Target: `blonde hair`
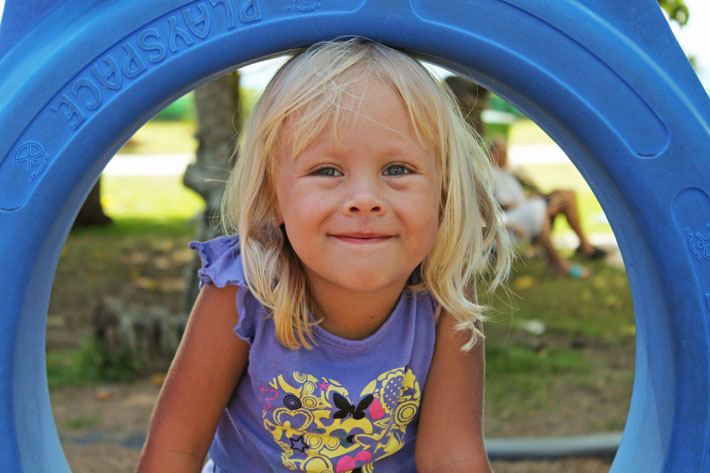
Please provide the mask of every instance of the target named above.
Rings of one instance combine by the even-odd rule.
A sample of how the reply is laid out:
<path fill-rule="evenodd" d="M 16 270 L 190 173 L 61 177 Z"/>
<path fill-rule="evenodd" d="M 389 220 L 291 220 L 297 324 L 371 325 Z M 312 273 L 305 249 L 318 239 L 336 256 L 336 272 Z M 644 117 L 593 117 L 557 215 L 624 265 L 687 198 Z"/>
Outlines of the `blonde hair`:
<path fill-rule="evenodd" d="M 432 249 L 419 266 L 420 281 L 407 287 L 415 291 L 428 290 L 438 304 L 458 321 L 457 328 L 470 334 L 464 350 L 471 349 L 482 334 L 476 323 L 483 320 L 483 307 L 476 302 L 475 281 L 487 269 L 493 288 L 505 279 L 510 268 L 511 250 L 491 189 L 491 169 L 487 158 L 460 112 L 450 91 L 436 80 L 421 64 L 404 53 L 362 38 L 350 38 L 315 44 L 291 58 L 277 73 L 267 87 L 246 123 L 240 138 L 235 168 L 228 181 L 222 205 L 223 223 L 227 233 L 239 233 L 242 259 L 248 286 L 260 303 L 271 310 L 279 342 L 290 348 L 311 347 L 313 319 L 309 316 L 312 305 L 301 265 L 277 221 L 274 184 L 275 164 L 280 152 L 280 138 L 287 125 L 293 156 L 298 156 L 329 124 L 336 131 L 348 104 L 349 91 L 356 84 L 374 77 L 390 86 L 402 100 L 420 142 L 435 149 L 441 176 L 441 195 L 438 232 Z"/>

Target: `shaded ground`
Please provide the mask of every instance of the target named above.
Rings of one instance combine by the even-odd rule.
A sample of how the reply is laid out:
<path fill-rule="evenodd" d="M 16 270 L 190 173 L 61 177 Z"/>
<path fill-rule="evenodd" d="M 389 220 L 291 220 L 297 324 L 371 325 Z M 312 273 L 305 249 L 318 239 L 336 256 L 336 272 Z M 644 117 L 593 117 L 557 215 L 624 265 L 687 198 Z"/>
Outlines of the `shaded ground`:
<path fill-rule="evenodd" d="M 590 367 L 581 374 L 557 364 L 550 364 L 550 374 L 541 379 L 515 380 L 515 384 L 494 393 L 496 397 L 504 396 L 507 388 L 511 401 L 502 404 L 495 399 L 487 400 L 486 433 L 488 437 L 515 437 L 578 434 L 622 429 L 628 407 L 633 369 L 633 343 L 626 340 L 610 342 L 582 334 L 572 337 L 552 331 L 540 336 L 512 329 L 510 323 L 491 324 L 487 332 L 489 341 L 504 339 L 544 363 L 558 350 L 572 351 Z M 99 238 L 91 232 L 74 233 L 70 239 L 57 271 L 50 305 L 47 341 L 48 350 L 53 351 L 76 347 L 91 331 L 92 312 L 102 294 L 110 294 L 140 305 L 164 305 L 175 311 L 182 310 L 185 268 L 193 254 L 184 247 L 191 237 L 191 229 L 184 224 L 150 229 L 150 237 L 135 236 L 132 231 L 116 230 Z M 51 396 L 56 421 L 67 456 L 74 473 L 126 473 L 134 471 L 140 446 L 159 387 L 159 381 L 152 372 L 130 383 L 60 387 L 52 389 Z M 569 459 L 557 461 L 494 462 L 497 473 L 541 472 L 551 473 L 560 472 L 599 473 L 608 471 L 611 462 L 597 459 Z M 536 393 L 519 399 L 514 396 L 520 383 L 536 382 L 524 392 Z M 489 368 L 489 382 L 497 374 Z"/>
<path fill-rule="evenodd" d="M 125 222 L 107 232 L 100 233 L 90 230 L 73 232 L 63 250 L 53 284 L 48 316 L 47 351 L 76 347 L 80 342 L 91 334 L 92 313 L 103 296 L 117 297 L 137 306 L 163 306 L 174 312 L 182 311 L 184 300 L 183 295 L 186 285 L 185 272 L 193 252 L 187 248 L 192 232 L 190 225 L 183 222 L 172 222 L 152 224 L 138 220 Z M 136 229 L 140 229 L 146 235 L 136 235 Z"/>
<path fill-rule="evenodd" d="M 131 384 L 108 385 L 100 387 L 64 388 L 53 394 L 54 413 L 61 433 L 65 452 L 74 473 L 132 473 L 137 463 L 143 430 L 159 388 L 147 378 Z M 611 462 L 607 460 L 592 458 L 546 461 L 492 462 L 496 473 L 608 473 Z M 496 423 L 489 419 L 489 424 Z"/>

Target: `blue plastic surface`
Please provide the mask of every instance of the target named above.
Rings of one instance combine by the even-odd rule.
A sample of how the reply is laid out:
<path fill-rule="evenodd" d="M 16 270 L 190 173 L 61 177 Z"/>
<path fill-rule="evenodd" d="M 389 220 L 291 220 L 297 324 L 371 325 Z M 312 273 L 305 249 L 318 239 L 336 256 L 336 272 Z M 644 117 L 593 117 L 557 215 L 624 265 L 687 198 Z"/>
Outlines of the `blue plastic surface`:
<path fill-rule="evenodd" d="M 166 104 L 211 78 L 250 61 L 321 40 L 347 34 L 363 35 L 410 51 L 477 80 L 527 113 L 564 149 L 590 184 L 612 224 L 626 264 L 636 312 L 637 362 L 631 409 L 612 472 L 710 472 L 707 461 L 710 414 L 708 319 L 710 307 L 710 102 L 673 36 L 655 0 L 480 0 L 472 1 L 410 0 L 208 0 L 192 1 L 8 0 L 0 38 L 0 343 L 0 470 L 16 472 L 68 472 L 51 414 L 45 371 L 44 346 L 49 291 L 61 249 L 80 205 L 108 160 L 131 134 Z"/>

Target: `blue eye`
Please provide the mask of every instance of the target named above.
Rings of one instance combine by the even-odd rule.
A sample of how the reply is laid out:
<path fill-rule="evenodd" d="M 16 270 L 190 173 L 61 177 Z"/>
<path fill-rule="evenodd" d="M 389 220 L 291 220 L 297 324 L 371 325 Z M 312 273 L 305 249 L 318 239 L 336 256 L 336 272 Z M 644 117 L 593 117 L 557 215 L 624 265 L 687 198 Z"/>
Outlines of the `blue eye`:
<path fill-rule="evenodd" d="M 410 172 L 404 165 L 392 165 L 387 168 L 383 173 L 387 176 L 400 176 L 406 174 Z"/>
<path fill-rule="evenodd" d="M 313 174 L 318 176 L 333 177 L 337 177 L 342 176 L 342 173 L 336 169 L 332 167 L 324 167 L 316 170 Z"/>

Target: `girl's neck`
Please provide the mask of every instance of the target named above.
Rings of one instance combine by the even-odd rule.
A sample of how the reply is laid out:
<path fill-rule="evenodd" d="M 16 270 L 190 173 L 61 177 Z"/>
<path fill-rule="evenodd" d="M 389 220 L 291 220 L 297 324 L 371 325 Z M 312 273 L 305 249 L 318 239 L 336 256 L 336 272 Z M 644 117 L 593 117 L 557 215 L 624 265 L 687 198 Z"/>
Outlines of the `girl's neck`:
<path fill-rule="evenodd" d="M 396 287 L 386 288 L 376 293 L 363 293 L 344 290 L 318 284 L 308 287 L 315 302 L 314 314 L 315 320 L 321 320 L 320 327 L 330 333 L 344 339 L 357 340 L 363 339 L 375 333 L 388 318 L 394 309 L 404 288 L 405 287 Z"/>

